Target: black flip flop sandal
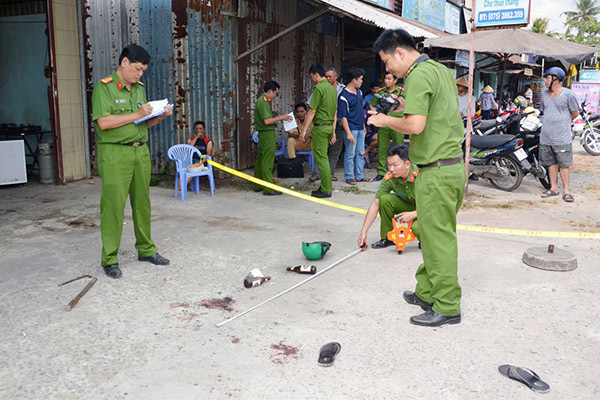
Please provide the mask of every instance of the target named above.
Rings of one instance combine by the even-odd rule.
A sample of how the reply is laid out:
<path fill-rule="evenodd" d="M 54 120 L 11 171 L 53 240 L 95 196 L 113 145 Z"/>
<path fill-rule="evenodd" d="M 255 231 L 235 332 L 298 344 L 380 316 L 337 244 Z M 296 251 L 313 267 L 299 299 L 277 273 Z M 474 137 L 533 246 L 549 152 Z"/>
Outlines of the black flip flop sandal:
<path fill-rule="evenodd" d="M 527 386 L 532 390 L 536 392 L 542 393 L 546 393 L 550 390 L 550 386 L 545 382 L 532 370 L 525 368 L 516 367 L 511 365 L 502 365 L 497 368 L 501 374 L 509 378 L 522 383 Z"/>
<path fill-rule="evenodd" d="M 341 349 L 341 345 L 337 342 L 331 342 L 321 347 L 318 362 L 320 366 L 327 367 L 331 366 L 335 360 L 336 357 L 339 353 Z"/>

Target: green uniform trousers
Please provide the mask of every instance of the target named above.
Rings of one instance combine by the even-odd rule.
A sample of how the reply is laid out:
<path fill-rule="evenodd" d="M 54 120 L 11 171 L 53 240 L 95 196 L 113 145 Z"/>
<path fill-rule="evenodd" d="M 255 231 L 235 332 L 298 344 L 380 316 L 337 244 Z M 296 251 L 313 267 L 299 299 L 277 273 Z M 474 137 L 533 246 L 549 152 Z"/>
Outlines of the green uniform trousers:
<path fill-rule="evenodd" d="M 129 194 L 132 211 L 136 241 L 135 246 L 140 257 L 146 257 L 157 253 L 157 248 L 151 238 L 151 205 L 149 195 L 149 188 L 151 165 L 148 146 L 144 145 L 137 147 L 115 144 L 98 144 L 98 164 L 100 176 L 102 180 L 102 190 L 100 203 L 101 235 L 103 246 L 101 264 L 105 266 L 118 263 L 118 253 L 122 234 L 125 203 Z"/>
<path fill-rule="evenodd" d="M 328 156 L 328 150 L 329 144 L 333 137 L 333 126 L 314 126 L 312 132 L 313 153 L 315 162 L 317 164 L 320 174 L 321 183 L 320 190 L 325 193 L 332 193 L 332 184 L 331 175 L 332 177 Z"/>
<path fill-rule="evenodd" d="M 424 263 L 419 266 L 416 273 L 417 286 L 414 293 L 424 301 L 434 303 L 433 310 L 441 315 L 452 316 L 460 313 L 461 288 L 458 281 L 457 272 L 457 260 L 458 256 L 456 232 L 456 215 L 462 203 L 465 181 L 465 174 L 463 162 L 452 165 L 437 167 L 429 167 L 421 169 L 415 184 L 415 194 L 420 226 L 420 238 Z"/>
<path fill-rule="evenodd" d="M 378 159 L 377 174 L 384 176 L 387 170 L 387 152 L 389 148 L 389 143 L 391 139 L 394 144 L 403 143 L 403 135 L 398 132 L 391 129 L 382 127 L 378 130 L 377 134 L 378 144 Z"/>
<path fill-rule="evenodd" d="M 379 212 L 381 220 L 380 227 L 380 239 L 387 239 L 387 233 L 393 229 L 392 218 L 397 214 L 409 211 L 415 211 L 416 208 L 414 204 L 409 203 L 392 193 L 382 195 L 379 199 Z M 412 226 L 412 230 L 415 236 L 419 239 L 418 223 L 417 219 L 415 219 Z"/>
<path fill-rule="evenodd" d="M 258 135 L 259 137 L 259 142 L 258 153 L 255 161 L 254 170 L 254 176 L 259 179 L 272 183 L 273 183 L 273 172 L 275 152 L 276 142 L 276 136 L 275 131 L 259 131 Z M 264 193 L 268 193 L 273 192 L 273 190 L 259 185 L 255 185 L 255 189 L 263 189 Z"/>

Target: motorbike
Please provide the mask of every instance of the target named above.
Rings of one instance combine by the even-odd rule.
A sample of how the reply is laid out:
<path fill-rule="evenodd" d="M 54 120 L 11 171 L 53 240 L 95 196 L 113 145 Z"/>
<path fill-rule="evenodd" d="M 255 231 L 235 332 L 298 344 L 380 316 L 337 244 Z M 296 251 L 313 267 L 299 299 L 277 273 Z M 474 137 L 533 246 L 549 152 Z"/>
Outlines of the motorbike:
<path fill-rule="evenodd" d="M 585 102 L 581 104 L 580 116 L 584 123 L 581 133 L 581 137 L 580 142 L 583 148 L 590 154 L 594 156 L 600 156 L 600 130 L 597 126 L 600 122 L 597 118 L 593 118 L 586 109 L 586 104 Z M 577 127 L 578 123 L 574 126 Z"/>
<path fill-rule="evenodd" d="M 497 134 L 493 134 L 485 136 L 477 135 L 472 135 L 469 164 L 469 171 L 475 176 L 488 179 L 492 185 L 501 190 L 508 191 L 512 191 L 518 188 L 522 182 L 523 176 L 523 162 L 529 164 L 527 160 L 527 155 L 522 148 L 524 141 L 522 138 L 511 135 Z M 465 151 L 464 140 L 463 142 L 463 152 Z"/>
<path fill-rule="evenodd" d="M 537 178 L 545 189 L 550 189 L 551 186 L 547 170 L 539 161 L 539 143 L 542 124 L 536 113 L 531 113 L 526 115 L 521 115 L 522 117 L 519 122 L 519 131 L 516 136 L 523 138 L 524 142 L 522 147 L 527 155 L 528 166 L 524 163 L 524 176 L 530 173 Z M 516 119 L 519 117 L 509 117 Z"/>

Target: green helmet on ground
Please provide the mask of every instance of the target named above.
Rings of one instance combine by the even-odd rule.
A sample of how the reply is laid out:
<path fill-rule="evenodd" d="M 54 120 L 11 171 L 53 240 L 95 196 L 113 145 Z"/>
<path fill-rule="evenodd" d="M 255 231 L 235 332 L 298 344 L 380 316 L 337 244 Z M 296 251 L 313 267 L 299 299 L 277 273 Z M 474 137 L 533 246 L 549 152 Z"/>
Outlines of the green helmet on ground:
<path fill-rule="evenodd" d="M 310 260 L 317 260 L 322 259 L 327 252 L 331 248 L 331 244 L 327 242 L 315 242 L 311 243 L 303 242 L 302 245 L 303 254 Z"/>

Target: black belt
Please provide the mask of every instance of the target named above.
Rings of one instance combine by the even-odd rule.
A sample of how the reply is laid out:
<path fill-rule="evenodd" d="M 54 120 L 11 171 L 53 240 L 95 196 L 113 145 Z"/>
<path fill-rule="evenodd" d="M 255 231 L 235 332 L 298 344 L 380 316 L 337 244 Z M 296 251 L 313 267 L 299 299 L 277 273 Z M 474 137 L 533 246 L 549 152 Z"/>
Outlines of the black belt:
<path fill-rule="evenodd" d="M 315 123 L 312 125 L 317 126 L 331 126 L 334 124 L 330 123 Z"/>
<path fill-rule="evenodd" d="M 420 169 L 429 167 L 438 166 L 443 166 L 456 164 L 462 161 L 461 157 L 455 157 L 457 158 L 439 160 L 428 164 L 422 165 L 417 165 Z"/>
<path fill-rule="evenodd" d="M 144 142 L 136 141 L 136 142 L 118 143 L 116 144 L 124 145 L 128 146 L 137 147 L 144 145 Z"/>

